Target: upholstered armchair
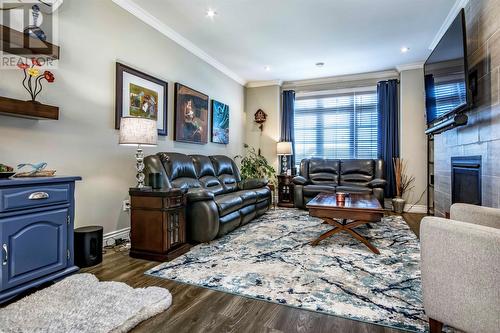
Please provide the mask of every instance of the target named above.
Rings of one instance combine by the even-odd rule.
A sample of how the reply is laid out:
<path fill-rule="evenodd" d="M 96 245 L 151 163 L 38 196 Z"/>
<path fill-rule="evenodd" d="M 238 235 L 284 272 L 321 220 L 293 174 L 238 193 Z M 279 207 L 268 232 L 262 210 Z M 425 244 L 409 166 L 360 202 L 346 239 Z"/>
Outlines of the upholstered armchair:
<path fill-rule="evenodd" d="M 450 219 L 434 217 L 424 217 L 420 227 L 421 251 L 421 264 L 424 308 L 429 320 L 431 333 L 441 331 L 443 323 L 466 332 L 500 332 L 500 209 L 489 208 L 466 204 L 453 204 L 450 211 Z"/>

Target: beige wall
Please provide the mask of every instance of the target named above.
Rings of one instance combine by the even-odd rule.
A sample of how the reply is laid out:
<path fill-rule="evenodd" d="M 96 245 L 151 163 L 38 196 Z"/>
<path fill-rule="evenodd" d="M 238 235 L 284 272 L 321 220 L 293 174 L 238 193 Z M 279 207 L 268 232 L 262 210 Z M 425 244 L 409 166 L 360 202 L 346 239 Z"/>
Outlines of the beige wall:
<path fill-rule="evenodd" d="M 245 135 L 244 102 L 244 88 L 215 69 L 109 1 L 88 0 L 84 1 L 65 1 L 59 12 L 61 57 L 59 69 L 55 70 L 56 83 L 46 87 L 40 99 L 43 103 L 60 106 L 60 121 L 38 121 L 0 116 L 0 162 L 15 166 L 21 162 L 33 162 L 46 161 L 51 169 L 57 169 L 59 175 L 80 175 L 84 179 L 76 186 L 76 226 L 96 224 L 103 225 L 106 233 L 128 227 L 129 218 L 127 213 L 122 212 L 122 201 L 128 198 L 128 187 L 135 185 L 134 148 L 118 146 L 118 131 L 114 130 L 115 62 L 119 61 L 163 79 L 169 82 L 168 137 L 161 137 L 158 147 L 145 149 L 146 154 L 162 151 L 177 151 L 186 153 L 225 154 L 232 156 L 241 153 Z M 227 146 L 217 144 L 197 145 L 177 143 L 172 140 L 173 128 L 173 82 L 181 82 L 229 105 L 231 113 L 230 124 L 230 142 Z M 0 74 L 0 96 L 22 99 L 28 99 L 27 94 L 21 88 L 21 73 L 17 70 L 2 70 Z"/>
<path fill-rule="evenodd" d="M 281 91 L 278 85 L 252 88 L 246 88 L 245 101 L 245 108 L 247 125 L 246 128 L 245 142 L 257 150 L 260 148 L 262 154 L 275 168 L 278 172 L 278 158 L 276 154 L 276 144 L 279 140 L 280 136 L 280 97 Z M 268 116 L 263 128 L 262 133 L 254 120 L 254 114 L 258 109 L 262 109 Z"/>
<path fill-rule="evenodd" d="M 409 175 L 415 176 L 415 186 L 412 192 L 406 197 L 408 204 L 426 205 L 427 197 L 425 192 L 419 202 L 418 199 L 426 189 L 427 185 L 427 139 L 424 132 L 426 128 L 425 113 L 423 69 L 414 69 L 400 72 L 400 109 L 401 117 L 400 122 L 401 126 L 400 131 L 400 139 L 401 145 L 400 156 L 407 162 Z"/>

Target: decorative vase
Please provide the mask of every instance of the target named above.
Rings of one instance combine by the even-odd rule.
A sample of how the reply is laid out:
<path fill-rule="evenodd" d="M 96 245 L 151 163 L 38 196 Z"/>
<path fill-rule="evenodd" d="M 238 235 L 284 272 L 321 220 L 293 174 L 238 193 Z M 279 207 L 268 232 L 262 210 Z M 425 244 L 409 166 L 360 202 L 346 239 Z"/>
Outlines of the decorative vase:
<path fill-rule="evenodd" d="M 403 198 L 399 197 L 396 197 L 392 199 L 393 212 L 400 214 L 402 214 L 404 211 L 405 204 L 406 202 Z"/>
<path fill-rule="evenodd" d="M 25 35 L 42 41 L 46 41 L 47 37 L 45 33 L 39 26 L 38 20 L 40 15 L 40 9 L 38 5 L 32 5 L 31 9 L 33 24 L 28 26 L 24 29 L 24 33 Z"/>

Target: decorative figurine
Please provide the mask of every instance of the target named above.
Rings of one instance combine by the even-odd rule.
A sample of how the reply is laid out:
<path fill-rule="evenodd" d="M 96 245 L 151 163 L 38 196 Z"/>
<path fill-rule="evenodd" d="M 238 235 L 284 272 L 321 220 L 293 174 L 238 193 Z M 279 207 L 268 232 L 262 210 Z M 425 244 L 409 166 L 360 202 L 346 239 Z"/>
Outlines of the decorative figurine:
<path fill-rule="evenodd" d="M 24 78 L 22 82 L 24 88 L 30 95 L 31 101 L 35 102 L 36 98 L 43 88 L 42 83 L 45 79 L 48 83 L 52 83 L 55 81 L 55 77 L 52 72 L 48 71 L 47 70 L 43 72 L 36 67 L 41 67 L 42 63 L 36 58 L 31 58 L 31 65 L 21 62 L 17 65 L 24 73 Z"/>
<path fill-rule="evenodd" d="M 15 174 L 14 177 L 18 178 L 25 177 L 51 177 L 55 175 L 56 171 L 57 170 L 45 170 L 47 163 L 45 162 L 40 162 L 42 163 L 37 163 L 33 164 L 27 163 L 20 164 L 17 166 L 19 170 L 20 169 L 26 166 L 30 166 L 33 170 L 28 172 L 20 172 Z"/>
<path fill-rule="evenodd" d="M 31 172 L 33 175 L 44 170 L 46 168 L 47 164 L 46 162 L 42 162 L 34 164 L 26 163 L 18 164 L 17 168 L 20 169 L 26 166 L 29 166 L 33 168 L 33 169 Z"/>
<path fill-rule="evenodd" d="M 261 109 L 259 109 L 254 115 L 255 122 L 259 124 L 259 128 L 261 131 L 262 133 L 263 129 L 263 125 L 267 118 L 267 114 Z"/>
<path fill-rule="evenodd" d="M 46 41 L 47 37 L 44 31 L 40 28 L 38 23 L 38 19 L 40 15 L 40 7 L 36 4 L 31 7 L 32 13 L 33 24 L 32 25 L 28 25 L 24 30 L 24 34 L 30 37 L 38 39 L 42 41 Z"/>

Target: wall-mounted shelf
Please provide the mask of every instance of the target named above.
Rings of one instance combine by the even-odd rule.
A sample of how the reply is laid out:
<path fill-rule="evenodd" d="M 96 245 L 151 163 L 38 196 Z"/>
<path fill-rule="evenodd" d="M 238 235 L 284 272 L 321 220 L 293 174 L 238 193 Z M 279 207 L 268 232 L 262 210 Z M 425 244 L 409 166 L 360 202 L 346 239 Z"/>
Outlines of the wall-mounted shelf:
<path fill-rule="evenodd" d="M 32 55 L 41 55 L 49 57 L 53 59 L 59 59 L 60 48 L 56 45 L 34 38 L 28 36 L 21 32 L 6 26 L 0 25 L 0 41 L 2 44 L 2 50 L 11 54 L 27 56 Z"/>
<path fill-rule="evenodd" d="M 29 118 L 34 119 L 45 119 L 58 120 L 59 116 L 59 108 L 54 106 L 46 105 L 36 102 L 28 101 L 24 101 L 3 97 L 0 96 L 0 114 L 17 117 Z"/>

